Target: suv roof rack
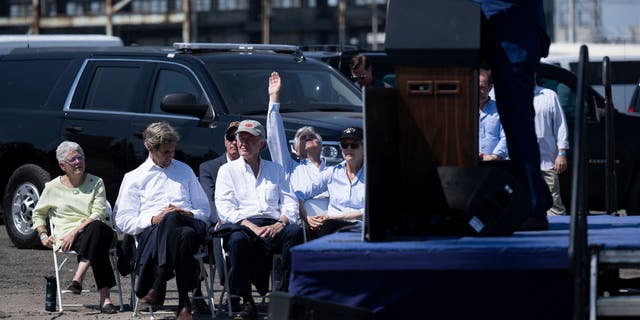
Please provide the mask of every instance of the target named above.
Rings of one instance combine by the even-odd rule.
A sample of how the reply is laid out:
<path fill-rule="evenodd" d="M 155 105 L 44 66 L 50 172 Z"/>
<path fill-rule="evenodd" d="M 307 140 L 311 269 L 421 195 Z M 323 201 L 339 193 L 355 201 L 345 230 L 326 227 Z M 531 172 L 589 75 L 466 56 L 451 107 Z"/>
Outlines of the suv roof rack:
<path fill-rule="evenodd" d="M 326 51 L 333 52 L 354 51 L 359 51 L 358 46 L 352 45 L 329 44 L 313 44 L 311 45 L 303 45 L 299 46 L 302 51 Z"/>
<path fill-rule="evenodd" d="M 270 51 L 278 53 L 290 54 L 301 60 L 305 60 L 302 52 L 298 46 L 291 45 L 273 44 L 228 43 L 189 43 L 179 42 L 172 45 L 179 53 L 212 52 L 221 51 L 240 51 L 244 52 L 259 51 Z"/>

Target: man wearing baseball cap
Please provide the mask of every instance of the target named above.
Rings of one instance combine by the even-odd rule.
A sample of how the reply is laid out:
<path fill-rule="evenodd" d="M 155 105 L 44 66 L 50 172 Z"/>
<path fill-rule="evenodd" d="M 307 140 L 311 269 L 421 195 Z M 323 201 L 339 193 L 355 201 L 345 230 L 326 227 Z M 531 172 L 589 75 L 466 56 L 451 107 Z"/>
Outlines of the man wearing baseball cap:
<path fill-rule="evenodd" d="M 211 208 L 211 217 L 214 224 L 219 220 L 215 206 L 214 198 L 216 178 L 220 167 L 225 163 L 235 160 L 239 158 L 239 154 L 236 142 L 235 135 L 237 128 L 241 121 L 231 121 L 228 125 L 223 139 L 226 151 L 225 153 L 213 159 L 203 162 L 199 167 L 199 181 L 209 201 Z M 211 310 L 203 299 L 192 299 L 192 305 L 196 314 L 210 314 Z M 216 268 L 219 274 L 223 274 L 223 261 L 218 261 L 219 255 L 214 255 Z M 194 292 L 193 296 L 202 296 L 201 288 L 199 285 Z M 217 252 L 221 252 L 221 248 L 218 241 L 214 241 L 213 244 L 218 247 L 213 249 Z"/>
<path fill-rule="evenodd" d="M 239 154 L 235 136 L 236 131 L 241 121 L 234 121 L 230 122 L 225 132 L 224 141 L 226 152 L 214 159 L 203 162 L 199 167 L 199 180 L 208 198 L 211 205 L 213 222 L 217 222 L 218 220 L 217 213 L 215 209 L 214 196 L 216 178 L 220 167 L 225 163 L 238 159 L 240 155 Z"/>
<path fill-rule="evenodd" d="M 236 140 L 240 158 L 222 165 L 218 173 L 215 190 L 215 202 L 220 220 L 226 223 L 222 225 L 242 232 L 230 232 L 224 239 L 224 245 L 228 251 L 233 272 L 229 280 L 231 295 L 243 298 L 244 306 L 238 316 L 243 319 L 256 319 L 256 309 L 251 292 L 251 280 L 255 270 L 250 269 L 257 264 L 261 252 L 264 257 L 265 246 L 257 243 L 254 238 L 259 236 L 273 252 L 282 252 L 283 276 L 280 287 L 275 290 L 287 291 L 290 266 L 290 248 L 303 242 L 303 234 L 301 228 L 295 223 L 298 218 L 298 202 L 289 185 L 283 167 L 271 161 L 265 160 L 260 157 L 261 150 L 266 147 L 265 130 L 262 124 L 254 120 L 245 120 L 240 123 L 236 132 Z"/>

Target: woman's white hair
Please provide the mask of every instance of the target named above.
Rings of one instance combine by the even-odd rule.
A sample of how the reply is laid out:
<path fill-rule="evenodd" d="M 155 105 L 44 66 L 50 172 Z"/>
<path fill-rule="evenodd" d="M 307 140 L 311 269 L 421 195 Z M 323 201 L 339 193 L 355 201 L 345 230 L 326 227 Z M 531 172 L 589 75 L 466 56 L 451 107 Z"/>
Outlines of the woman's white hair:
<path fill-rule="evenodd" d="M 312 126 L 306 126 L 299 128 L 296 132 L 294 138 L 294 147 L 296 155 L 299 155 L 299 151 L 301 147 L 300 144 L 300 138 L 303 134 L 307 132 L 311 134 L 322 144 L 322 138 L 315 130 Z"/>
<path fill-rule="evenodd" d="M 82 148 L 78 143 L 70 141 L 62 141 L 64 142 L 60 143 L 56 150 L 56 158 L 59 164 L 64 162 L 67 155 L 70 151 L 78 151 L 81 155 L 85 155 Z"/>

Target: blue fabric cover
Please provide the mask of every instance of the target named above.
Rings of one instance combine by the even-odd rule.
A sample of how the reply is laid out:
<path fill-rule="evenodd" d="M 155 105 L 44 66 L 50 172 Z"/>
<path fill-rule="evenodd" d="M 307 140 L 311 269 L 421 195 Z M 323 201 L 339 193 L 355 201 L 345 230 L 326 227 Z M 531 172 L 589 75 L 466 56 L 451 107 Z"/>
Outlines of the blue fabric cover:
<path fill-rule="evenodd" d="M 549 217 L 550 231 L 517 232 L 507 237 L 435 237 L 421 241 L 364 243 L 360 232 L 345 232 L 333 234 L 292 248 L 292 275 L 290 293 L 352 306 L 360 306 L 374 311 L 377 319 L 414 318 L 418 316 L 425 319 L 485 319 L 570 319 L 572 300 L 572 279 L 569 268 L 568 252 L 570 220 L 568 216 Z M 589 230 L 589 243 L 602 245 L 606 248 L 640 248 L 640 217 L 616 217 L 604 216 L 588 216 Z"/>

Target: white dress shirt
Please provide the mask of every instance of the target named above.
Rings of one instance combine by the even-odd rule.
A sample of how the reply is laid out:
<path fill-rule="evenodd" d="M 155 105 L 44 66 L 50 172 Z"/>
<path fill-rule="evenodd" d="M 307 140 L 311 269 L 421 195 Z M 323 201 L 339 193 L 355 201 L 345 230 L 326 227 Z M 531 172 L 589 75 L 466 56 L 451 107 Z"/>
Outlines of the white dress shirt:
<path fill-rule="evenodd" d="M 170 204 L 188 211 L 192 212 L 195 218 L 206 222 L 210 222 L 210 205 L 205 193 L 192 170 L 188 165 L 174 159 L 168 167 L 163 168 L 154 164 L 150 157 L 138 167 L 125 175 L 121 185 L 115 207 L 116 213 L 116 224 L 124 232 L 128 234 L 138 234 L 151 225 L 151 218 L 159 213 Z"/>
<path fill-rule="evenodd" d="M 364 165 L 358 172 L 353 182 L 349 181 L 346 171 L 345 160 L 343 162 L 335 166 L 330 167 L 323 172 L 319 181 L 315 181 L 312 185 L 312 190 L 308 193 L 298 195 L 298 197 L 308 199 L 328 190 L 329 196 L 329 206 L 326 214 L 335 216 L 340 214 L 359 211 L 364 214 L 365 210 L 365 190 Z"/>
<path fill-rule="evenodd" d="M 302 159 L 299 163 L 292 159 L 288 146 L 284 129 L 283 121 L 279 111 L 280 103 L 274 103 L 270 101 L 269 103 L 266 127 L 267 135 L 267 141 L 272 160 L 284 168 L 291 185 L 292 190 L 298 195 L 311 192 L 313 182 L 320 179 L 322 171 L 326 170 L 326 159 L 321 156 L 321 163 L 320 167 L 316 167 L 312 162 L 307 159 Z M 322 193 L 316 197 L 327 197 L 328 193 Z M 302 201 L 307 199 L 298 199 Z"/>
<path fill-rule="evenodd" d="M 541 163 L 541 170 L 545 171 L 553 169 L 559 149 L 569 149 L 568 132 L 566 120 L 565 116 L 557 95 L 553 90 L 548 89 L 537 86 L 534 91 L 535 125 L 535 130 L 540 151 Z"/>
<path fill-rule="evenodd" d="M 278 219 L 283 215 L 287 217 L 290 223 L 295 223 L 298 218 L 298 202 L 287 181 L 283 167 L 271 161 L 260 159 L 260 166 L 257 178 L 250 167 L 241 156 L 238 160 L 228 162 L 220 167 L 216 181 L 215 194 L 215 202 L 220 220 L 235 223 L 247 218 L 256 217 L 262 217 Z"/>

